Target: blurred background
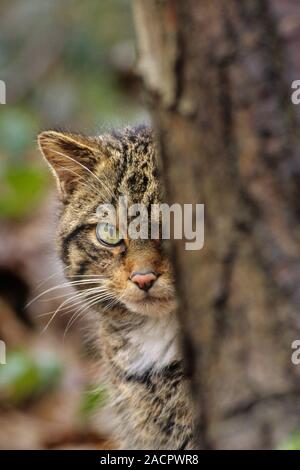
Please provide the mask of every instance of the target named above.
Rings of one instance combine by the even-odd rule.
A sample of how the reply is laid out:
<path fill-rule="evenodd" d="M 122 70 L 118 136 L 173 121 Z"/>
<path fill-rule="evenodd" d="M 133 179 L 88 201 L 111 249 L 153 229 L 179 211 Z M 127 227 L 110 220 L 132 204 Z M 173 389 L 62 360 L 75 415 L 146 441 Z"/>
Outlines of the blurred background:
<path fill-rule="evenodd" d="M 71 308 L 60 311 L 53 319 L 53 314 L 71 291 L 54 287 L 63 283 L 62 270 L 55 256 L 54 237 L 57 206 L 53 181 L 37 149 L 36 138 L 40 130 L 59 128 L 90 134 L 97 134 L 108 128 L 148 120 L 148 116 L 139 99 L 139 82 L 134 71 L 135 53 L 131 12 L 129 0 L 13 0 L 1 0 L 0 35 L 0 79 L 5 81 L 7 88 L 7 104 L 0 106 L 0 339 L 6 343 L 6 365 L 0 365 L 0 449 L 59 448 L 113 448 L 114 444 L 110 439 L 110 431 L 113 426 L 111 415 L 106 406 L 106 394 L 99 373 L 95 373 L 96 354 L 82 338 L 89 335 L 84 321 Z"/>

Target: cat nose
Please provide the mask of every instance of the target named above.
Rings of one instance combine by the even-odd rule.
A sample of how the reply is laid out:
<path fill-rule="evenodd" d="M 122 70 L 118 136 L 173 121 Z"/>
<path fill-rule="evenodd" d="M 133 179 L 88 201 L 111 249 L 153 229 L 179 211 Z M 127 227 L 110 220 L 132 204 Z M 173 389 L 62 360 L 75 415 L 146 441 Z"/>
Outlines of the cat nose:
<path fill-rule="evenodd" d="M 133 272 L 130 277 L 130 280 L 138 286 L 141 290 L 148 291 L 152 286 L 158 277 L 157 274 L 152 271 L 147 271 L 145 272 Z"/>

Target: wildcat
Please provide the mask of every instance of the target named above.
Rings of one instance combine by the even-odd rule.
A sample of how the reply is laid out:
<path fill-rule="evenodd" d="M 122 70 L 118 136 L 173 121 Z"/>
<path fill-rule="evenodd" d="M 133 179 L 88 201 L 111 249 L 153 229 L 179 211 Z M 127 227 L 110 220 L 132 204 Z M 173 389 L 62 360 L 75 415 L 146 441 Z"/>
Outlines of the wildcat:
<path fill-rule="evenodd" d="M 175 314 L 176 304 L 171 265 L 163 250 L 160 240 L 142 239 L 122 239 L 117 227 L 112 231 L 108 220 L 101 221 L 95 212 L 100 203 L 116 203 L 120 195 L 126 196 L 129 204 L 142 203 L 148 207 L 161 201 L 161 190 L 157 174 L 157 152 L 151 129 L 142 126 L 91 138 L 53 131 L 42 132 L 39 136 L 39 146 L 56 178 L 62 204 L 57 236 L 57 243 L 59 254 L 65 266 L 66 277 L 71 280 L 77 279 L 75 287 L 85 293 L 85 300 L 98 319 L 97 333 L 101 350 L 102 361 L 105 366 L 107 382 L 119 424 L 117 433 L 122 449 L 194 449 L 193 424 L 193 413 L 189 397 L 188 382 L 184 372 L 178 340 L 178 326 Z"/>

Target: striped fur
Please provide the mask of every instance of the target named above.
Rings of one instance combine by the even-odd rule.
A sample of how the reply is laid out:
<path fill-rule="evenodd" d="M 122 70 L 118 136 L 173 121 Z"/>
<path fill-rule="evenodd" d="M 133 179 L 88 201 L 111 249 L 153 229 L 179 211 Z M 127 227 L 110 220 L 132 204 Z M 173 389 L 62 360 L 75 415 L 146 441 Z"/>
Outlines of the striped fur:
<path fill-rule="evenodd" d="M 178 342 L 178 327 L 175 315 L 176 304 L 171 265 L 158 240 L 125 240 L 123 247 L 108 248 L 100 244 L 96 237 L 96 209 L 100 203 L 116 203 L 120 195 L 127 196 L 129 204 L 140 203 L 147 205 L 160 202 L 162 197 L 157 174 L 156 149 L 150 129 L 146 127 L 126 128 L 123 132 L 108 134 L 94 138 L 90 138 L 51 131 L 42 133 L 39 137 L 40 148 L 55 175 L 63 204 L 58 228 L 57 243 L 61 258 L 66 266 L 67 277 L 101 275 L 101 281 L 94 284 L 105 293 L 91 307 L 99 325 L 99 341 L 111 395 L 120 424 L 118 432 L 122 448 L 139 449 L 190 449 L 194 447 L 193 434 L 193 414 L 189 397 L 187 380 L 184 373 Z M 158 272 L 159 276 L 148 295 L 129 280 L 130 272 L 148 269 Z M 92 284 L 79 284 L 78 289 L 83 291 Z"/>

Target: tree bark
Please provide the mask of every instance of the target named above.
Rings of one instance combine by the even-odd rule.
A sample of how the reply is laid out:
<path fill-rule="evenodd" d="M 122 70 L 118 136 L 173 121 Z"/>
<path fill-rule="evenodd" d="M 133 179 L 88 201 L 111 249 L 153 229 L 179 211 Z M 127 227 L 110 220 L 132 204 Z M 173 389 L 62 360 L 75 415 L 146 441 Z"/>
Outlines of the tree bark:
<path fill-rule="evenodd" d="M 173 240 L 175 268 L 180 302 L 179 316 L 183 327 L 186 358 L 192 378 L 192 391 L 198 414 L 199 448 L 275 448 L 292 432 L 300 428 L 300 367 L 291 364 L 292 342 L 300 337 L 299 303 L 300 299 L 299 219 L 300 211 L 299 185 L 300 177 L 299 132 L 299 109 L 291 103 L 291 80 L 300 79 L 300 66 L 297 62 L 297 48 L 300 44 L 300 4 L 291 0 L 133 0 L 139 55 L 139 69 L 143 78 L 160 146 L 162 169 L 169 203 L 205 203 L 205 245 L 201 251 L 186 251 L 182 240 Z"/>

